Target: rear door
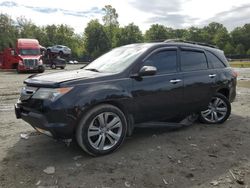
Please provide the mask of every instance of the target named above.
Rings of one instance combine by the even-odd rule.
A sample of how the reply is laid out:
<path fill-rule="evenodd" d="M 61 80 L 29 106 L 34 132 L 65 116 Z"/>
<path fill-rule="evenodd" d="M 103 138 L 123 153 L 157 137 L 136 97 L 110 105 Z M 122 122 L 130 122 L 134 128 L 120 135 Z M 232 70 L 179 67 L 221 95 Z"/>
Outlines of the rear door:
<path fill-rule="evenodd" d="M 153 66 L 157 68 L 157 72 L 156 75 L 142 77 L 142 80 L 133 80 L 133 92 L 132 90 L 133 97 L 139 112 L 139 116 L 141 121 L 154 120 L 164 119 L 170 118 L 176 116 L 179 112 L 179 108 L 182 101 L 183 82 L 181 73 L 178 71 L 177 58 L 177 48 L 162 48 L 164 49 L 159 49 L 153 52 L 149 57 L 144 60 L 143 66 Z"/>
<path fill-rule="evenodd" d="M 208 64 L 206 56 L 203 50 L 198 49 L 186 48 L 181 48 L 180 54 L 181 70 L 183 74 L 184 86 L 184 101 L 183 110 L 187 113 L 193 112 L 197 112 L 205 108 L 208 104 L 211 98 L 215 91 L 216 87 L 216 71 L 208 68 Z"/>

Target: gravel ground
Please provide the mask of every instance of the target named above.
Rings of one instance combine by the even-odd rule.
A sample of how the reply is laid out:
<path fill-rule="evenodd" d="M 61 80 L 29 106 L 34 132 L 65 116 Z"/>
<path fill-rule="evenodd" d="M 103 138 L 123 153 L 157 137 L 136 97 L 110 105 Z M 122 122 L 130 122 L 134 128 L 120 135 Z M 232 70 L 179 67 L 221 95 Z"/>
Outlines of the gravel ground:
<path fill-rule="evenodd" d="M 37 133 L 24 121 L 15 119 L 13 105 L 16 101 L 23 81 L 30 74 L 17 74 L 13 72 L 0 72 L 0 170 L 0 187 L 21 188 L 35 187 L 40 188 L 46 187 L 71 188 L 79 187 L 94 188 L 100 188 L 145 187 L 149 188 L 160 187 L 174 187 L 179 188 L 196 187 L 246 188 L 250 187 L 250 82 L 250 69 L 236 69 L 239 73 L 239 86 L 237 90 L 237 99 L 232 105 L 232 114 L 227 122 L 221 125 L 209 125 L 197 123 L 191 126 L 182 128 L 159 127 L 137 128 L 132 136 L 126 140 L 122 147 L 116 152 L 110 155 L 94 158 L 87 155 L 74 142 L 68 147 L 64 144 Z M 81 65 L 67 65 L 66 70 L 75 69 Z M 20 138 L 21 133 L 29 134 L 28 140 Z M 46 70 L 46 72 L 53 72 L 62 70 Z"/>

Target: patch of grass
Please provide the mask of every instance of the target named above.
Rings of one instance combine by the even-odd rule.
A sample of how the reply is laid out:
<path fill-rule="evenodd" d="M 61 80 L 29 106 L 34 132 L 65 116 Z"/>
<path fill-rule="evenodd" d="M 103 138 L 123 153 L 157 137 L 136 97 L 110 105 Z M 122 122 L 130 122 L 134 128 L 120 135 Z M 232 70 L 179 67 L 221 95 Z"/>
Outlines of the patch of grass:
<path fill-rule="evenodd" d="M 249 68 L 250 66 L 250 62 L 246 62 L 236 61 L 232 61 L 234 62 L 229 62 L 229 63 L 231 67 L 240 68 Z"/>

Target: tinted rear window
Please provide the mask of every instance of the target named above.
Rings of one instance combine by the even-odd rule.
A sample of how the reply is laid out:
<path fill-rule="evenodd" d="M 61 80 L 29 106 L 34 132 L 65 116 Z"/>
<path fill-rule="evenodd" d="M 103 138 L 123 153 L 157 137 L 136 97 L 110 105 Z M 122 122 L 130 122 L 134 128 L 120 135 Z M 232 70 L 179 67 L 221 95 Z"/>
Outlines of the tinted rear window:
<path fill-rule="evenodd" d="M 181 70 L 184 71 L 189 71 L 202 70 L 207 69 L 207 62 L 205 54 L 202 52 L 196 51 L 182 50 L 181 53 Z"/>
<path fill-rule="evenodd" d="M 224 64 L 220 59 L 210 52 L 206 51 L 208 52 L 206 52 L 209 64 L 212 65 L 213 68 L 223 68 L 226 66 Z"/>

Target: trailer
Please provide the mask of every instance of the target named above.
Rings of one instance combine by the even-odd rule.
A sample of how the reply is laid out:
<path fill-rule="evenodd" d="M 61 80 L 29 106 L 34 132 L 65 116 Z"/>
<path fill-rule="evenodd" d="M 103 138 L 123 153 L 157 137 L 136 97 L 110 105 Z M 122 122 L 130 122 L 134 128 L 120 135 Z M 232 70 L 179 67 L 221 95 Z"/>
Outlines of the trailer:
<path fill-rule="evenodd" d="M 59 55 L 55 53 L 52 53 L 51 51 L 45 50 L 47 51 L 43 51 L 43 55 L 42 59 L 45 66 L 48 67 L 49 67 L 53 69 L 59 68 L 64 69 L 66 66 L 66 60 Z"/>
<path fill-rule="evenodd" d="M 44 72 L 45 68 L 43 64 L 42 55 L 40 50 L 40 46 L 38 40 L 34 39 L 18 39 L 16 43 L 16 44 L 15 48 L 5 48 L 2 53 L 1 51 L 0 54 L 0 69 L 16 69 L 18 73 L 25 72 L 38 72 L 40 73 Z"/>

